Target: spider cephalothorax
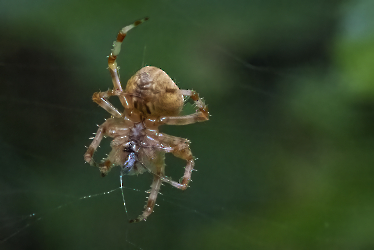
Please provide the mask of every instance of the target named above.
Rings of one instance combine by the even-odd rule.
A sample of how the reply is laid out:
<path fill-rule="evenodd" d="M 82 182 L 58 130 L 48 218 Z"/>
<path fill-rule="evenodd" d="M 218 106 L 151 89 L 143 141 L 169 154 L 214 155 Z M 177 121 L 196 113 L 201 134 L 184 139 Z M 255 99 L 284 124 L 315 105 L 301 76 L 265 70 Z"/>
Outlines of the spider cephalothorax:
<path fill-rule="evenodd" d="M 118 35 L 108 59 L 108 65 L 112 78 L 114 89 L 103 92 L 97 92 L 93 94 L 93 100 L 113 116 L 108 119 L 100 126 L 92 142 L 84 156 L 85 161 L 91 165 L 99 167 L 101 173 L 104 177 L 113 166 L 121 166 L 121 174 L 134 175 L 148 171 L 154 175 L 147 204 L 142 214 L 136 219 L 129 222 L 136 222 L 144 220 L 151 214 L 162 182 L 166 182 L 179 189 L 186 189 L 191 178 L 191 173 L 194 167 L 194 160 L 187 139 L 172 136 L 158 132 L 158 127 L 165 124 L 172 125 L 185 125 L 208 120 L 209 116 L 207 107 L 195 91 L 179 89 L 169 76 L 165 72 L 158 68 L 150 66 L 144 67 L 128 80 L 125 91 L 121 87 L 116 59 L 120 51 L 121 45 L 128 31 L 149 19 L 145 18 L 137 21 L 121 29 Z M 184 174 L 179 183 L 165 176 L 165 168 L 164 157 L 165 153 L 171 153 L 175 156 L 187 161 Z M 111 144 L 112 150 L 106 159 L 97 164 L 93 159 L 93 155 L 105 135 L 113 138 Z M 185 96 L 191 97 L 197 108 L 196 113 L 183 116 L 179 115 L 183 107 Z M 108 100 L 110 96 L 117 96 L 124 108 L 123 112 L 118 111 Z"/>

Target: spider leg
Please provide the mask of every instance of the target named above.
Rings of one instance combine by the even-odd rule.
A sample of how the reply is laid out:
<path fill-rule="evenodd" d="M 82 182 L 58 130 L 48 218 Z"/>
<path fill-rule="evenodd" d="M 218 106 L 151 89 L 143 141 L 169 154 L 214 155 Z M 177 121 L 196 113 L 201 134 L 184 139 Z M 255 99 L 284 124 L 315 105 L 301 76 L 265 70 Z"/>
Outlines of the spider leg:
<path fill-rule="evenodd" d="M 122 114 L 106 99 L 109 99 L 109 97 L 115 95 L 114 91 L 112 90 L 108 90 L 104 92 L 95 92 L 92 97 L 93 98 L 91 99 L 108 112 L 113 116 L 118 118 L 122 117 Z"/>
<path fill-rule="evenodd" d="M 109 119 L 108 120 L 101 125 L 100 124 L 98 131 L 97 129 L 96 135 L 84 155 L 84 160 L 92 166 L 97 166 L 97 164 L 93 159 L 93 155 L 99 145 L 105 134 L 106 128 L 107 123 Z"/>
<path fill-rule="evenodd" d="M 108 58 L 108 67 L 112 78 L 113 86 L 114 84 L 114 89 L 121 92 L 123 91 L 120 80 L 119 75 L 116 59 L 120 52 L 122 43 L 127 34 L 128 31 L 142 23 L 148 20 L 148 17 L 135 21 L 133 24 L 123 27 L 118 33 L 116 41 L 114 41 L 113 46 L 113 48 Z M 122 95 L 118 97 L 120 98 L 122 104 L 126 103 L 126 101 L 121 99 L 126 98 Z"/>
<path fill-rule="evenodd" d="M 159 148 L 167 153 L 171 153 L 175 156 L 184 160 L 188 163 L 186 165 L 184 174 L 179 183 L 170 179 L 170 178 L 161 175 L 161 180 L 168 183 L 173 186 L 179 189 L 185 190 L 188 186 L 188 184 L 191 178 L 191 174 L 195 165 L 193 156 L 189 146 L 190 141 L 186 139 L 165 134 L 161 133 L 155 133 L 148 130 L 147 133 L 150 136 L 155 138 L 163 145 Z"/>
<path fill-rule="evenodd" d="M 162 178 L 162 181 L 166 182 L 175 187 L 184 190 L 188 187 L 188 183 L 189 183 L 191 179 L 191 175 L 195 165 L 192 153 L 188 145 L 187 145 L 182 142 L 178 145 L 174 147 L 174 149 L 171 153 L 175 156 L 184 160 L 186 160 L 187 163 L 185 167 L 185 171 L 183 176 L 180 182 L 177 182 L 172 180 L 168 178 Z"/>
<path fill-rule="evenodd" d="M 164 175 L 165 164 L 164 161 L 164 155 L 162 154 L 158 154 L 153 161 L 157 169 L 153 176 L 153 181 L 151 185 L 151 189 L 145 209 L 142 214 L 137 217 L 137 219 L 133 219 L 128 222 L 133 223 L 139 222 L 144 220 L 144 222 L 153 211 L 159 191 L 162 183 L 162 179 Z"/>
<path fill-rule="evenodd" d="M 161 179 L 158 175 L 154 175 L 153 180 L 151 187 L 151 191 L 149 195 L 147 203 L 143 212 L 137 219 L 133 219 L 128 222 L 133 223 L 139 222 L 144 220 L 145 221 L 149 215 L 153 212 L 154 207 L 157 197 L 159 191 L 162 183 Z"/>
<path fill-rule="evenodd" d="M 190 96 L 193 101 L 198 109 L 199 110 L 195 113 L 190 115 L 182 116 L 176 116 L 160 117 L 160 124 L 177 125 L 186 125 L 198 122 L 201 122 L 209 120 L 209 114 L 208 109 L 204 102 L 202 98 L 200 98 L 198 93 L 192 90 L 181 90 L 182 95 L 186 96 Z"/>
<path fill-rule="evenodd" d="M 132 108 L 131 103 L 130 96 L 122 93 L 123 91 L 119 77 L 118 67 L 117 64 L 116 59 L 119 54 L 121 49 L 121 45 L 128 31 L 149 19 L 146 18 L 139 20 L 130 25 L 126 26 L 119 31 L 117 38 L 113 45 L 113 48 L 108 58 L 108 66 L 112 79 L 113 84 L 114 86 L 114 90 L 109 90 L 105 92 L 98 92 L 94 93 L 92 100 L 95 102 L 115 117 L 121 117 L 122 115 L 107 99 L 111 96 L 115 95 L 118 96 L 123 106 L 127 109 Z"/>
<path fill-rule="evenodd" d="M 108 157 L 99 164 L 96 165 L 99 169 L 102 176 L 103 177 L 105 177 L 111 169 L 115 164 L 114 163 L 118 154 L 118 151 L 121 149 L 118 147 L 114 147 L 110 153 Z"/>
<path fill-rule="evenodd" d="M 129 128 L 131 124 L 128 124 L 125 120 L 113 118 L 109 118 L 101 125 L 100 125 L 92 142 L 84 155 L 84 160 L 92 166 L 95 166 L 99 168 L 103 176 L 105 176 L 110 169 L 113 165 L 115 163 L 119 161 L 117 153 L 120 145 L 128 140 L 127 134 L 129 133 Z M 99 145 L 104 136 L 116 137 L 112 142 L 111 147 L 112 145 L 113 150 L 105 160 L 99 164 L 94 161 L 93 156 Z"/>
<path fill-rule="evenodd" d="M 115 91 L 108 89 L 110 90 L 108 90 L 104 92 L 95 92 L 92 97 L 92 100 L 108 112 L 113 116 L 118 118 L 122 116 L 122 114 L 107 100 L 112 96 L 118 96 L 122 104 L 125 109 L 131 109 L 133 108 L 132 99 L 132 95 L 130 94 L 125 93 L 117 91 Z"/>

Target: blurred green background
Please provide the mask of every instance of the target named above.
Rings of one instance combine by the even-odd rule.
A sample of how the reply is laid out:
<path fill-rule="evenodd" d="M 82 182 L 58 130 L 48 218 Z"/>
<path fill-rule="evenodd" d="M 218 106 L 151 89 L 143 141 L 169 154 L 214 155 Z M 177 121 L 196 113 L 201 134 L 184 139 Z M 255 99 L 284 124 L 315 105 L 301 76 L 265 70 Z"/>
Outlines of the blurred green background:
<path fill-rule="evenodd" d="M 188 0 L 132 1 L 15 0 L 0 2 L 0 249 L 304 249 L 374 249 L 374 14 L 374 0 L 339 1 L 255 0 L 209 1 Z M 112 87 L 106 59 L 119 28 L 148 15 L 150 20 L 130 32 L 125 41 L 119 60 L 122 83 L 126 84 L 127 79 L 144 65 L 154 65 L 166 71 L 182 89 L 196 89 L 206 100 L 212 115 L 209 122 L 177 127 L 169 126 L 161 128 L 165 133 L 190 139 L 192 152 L 198 158 L 190 189 L 183 192 L 165 184 L 162 188 L 155 211 L 145 223 L 130 224 L 126 221 L 141 214 L 152 177 L 148 174 L 124 178 L 127 214 L 124 207 L 119 186 L 119 168 L 113 170 L 103 179 L 97 169 L 84 164 L 83 155 L 90 136 L 109 115 L 91 101 L 92 92 Z M 166 172 L 176 180 L 182 175 L 184 162 L 168 154 Z M 105 140 L 97 156 L 109 152 L 109 140 Z"/>

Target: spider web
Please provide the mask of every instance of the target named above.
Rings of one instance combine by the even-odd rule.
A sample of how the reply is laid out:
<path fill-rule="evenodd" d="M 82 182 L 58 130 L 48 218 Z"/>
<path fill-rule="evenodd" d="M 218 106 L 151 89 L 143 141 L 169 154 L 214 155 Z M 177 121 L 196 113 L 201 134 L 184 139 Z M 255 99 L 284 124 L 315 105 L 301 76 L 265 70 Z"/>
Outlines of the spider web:
<path fill-rule="evenodd" d="M 373 75 L 370 68 L 372 55 L 373 5 L 370 0 L 350 1 L 181 1 L 114 1 L 109 4 L 105 1 L 33 1 L 32 5 L 24 1 L 0 2 L 0 81 L 2 92 L 0 102 L 0 152 L 2 173 L 0 179 L 0 249 L 299 249 L 373 249 L 373 150 L 374 132 Z M 137 217 L 142 211 L 153 176 L 148 173 L 138 176 L 125 176 L 121 187 L 118 166 L 103 179 L 97 169 L 84 164 L 83 157 L 90 135 L 109 115 L 89 100 L 93 92 L 111 87 L 106 61 L 110 46 L 120 28 L 145 15 L 150 16 L 150 20 L 131 31 L 125 41 L 119 59 L 122 84 L 143 65 L 158 66 L 167 72 L 181 88 L 194 89 L 207 100 L 212 116 L 209 122 L 178 127 L 174 126 L 163 127 L 163 132 L 191 140 L 191 150 L 198 159 L 190 188 L 183 192 L 165 184 L 161 187 L 154 213 L 143 223 L 129 224 L 128 220 Z M 167 154 L 166 174 L 177 181 L 182 175 L 185 162 Z M 97 159 L 109 152 L 109 140 L 103 140 Z M 186 105 L 186 113 L 193 113 L 193 106 Z"/>

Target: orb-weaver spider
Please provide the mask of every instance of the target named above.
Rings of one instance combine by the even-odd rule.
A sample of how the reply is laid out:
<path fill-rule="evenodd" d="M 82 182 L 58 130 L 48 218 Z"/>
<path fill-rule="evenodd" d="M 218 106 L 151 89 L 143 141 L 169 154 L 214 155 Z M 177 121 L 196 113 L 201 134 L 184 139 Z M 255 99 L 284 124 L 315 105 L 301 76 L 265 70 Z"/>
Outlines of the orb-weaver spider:
<path fill-rule="evenodd" d="M 121 166 L 122 174 L 135 175 L 147 171 L 153 173 L 153 180 L 147 204 L 142 214 L 129 222 L 138 222 L 146 219 L 152 213 L 160 187 L 162 182 L 166 182 L 177 188 L 185 190 L 188 186 L 194 166 L 194 158 L 189 147 L 189 140 L 158 132 L 159 125 L 185 125 L 209 120 L 209 114 L 208 109 L 204 102 L 194 90 L 180 90 L 170 77 L 161 69 L 151 66 L 144 67 L 128 80 L 125 90 L 121 87 L 116 59 L 120 52 L 121 45 L 128 31 L 149 19 L 144 18 L 122 28 L 119 32 L 108 60 L 108 64 L 114 88 L 103 92 L 97 92 L 93 94 L 92 100 L 110 113 L 112 117 L 108 119 L 100 126 L 91 144 L 84 155 L 85 161 L 94 166 L 98 166 L 102 175 L 105 176 L 113 166 Z M 183 176 L 180 182 L 176 182 L 165 176 L 164 153 L 171 153 L 187 162 Z M 93 155 L 105 135 L 113 138 L 111 144 L 112 150 L 106 159 L 97 164 L 93 159 Z M 184 97 L 190 97 L 194 102 L 197 108 L 195 113 L 183 116 L 179 115 L 184 105 Z M 107 100 L 112 96 L 117 96 L 124 108 L 122 113 Z"/>

